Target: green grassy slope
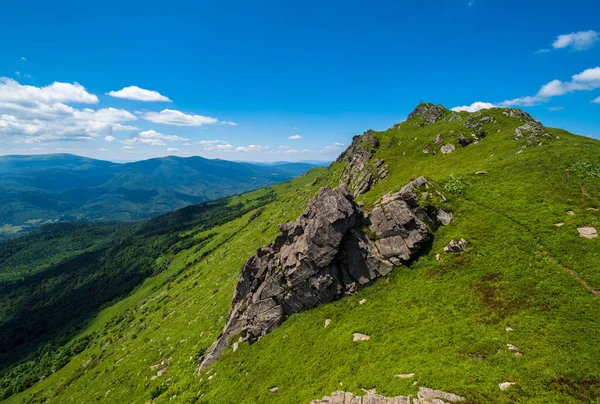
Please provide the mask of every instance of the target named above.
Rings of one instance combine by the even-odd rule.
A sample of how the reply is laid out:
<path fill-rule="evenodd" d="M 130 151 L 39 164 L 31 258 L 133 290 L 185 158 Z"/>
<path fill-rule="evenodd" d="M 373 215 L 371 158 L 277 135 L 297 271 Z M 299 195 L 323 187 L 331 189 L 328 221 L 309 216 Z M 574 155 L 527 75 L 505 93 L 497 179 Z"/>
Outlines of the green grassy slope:
<path fill-rule="evenodd" d="M 539 146 L 523 148 L 525 140 L 513 140 L 515 128 L 524 124 L 496 109 L 477 113 L 494 117 L 496 122 L 484 125 L 485 139 L 447 155 L 423 153 L 423 148 L 440 149 L 432 142 L 438 133 L 456 145 L 458 133 L 471 134 L 463 125 L 471 116 L 461 112 L 461 118 L 421 127 L 417 118 L 375 135 L 381 143 L 374 158 L 383 158 L 389 167 L 390 175 L 359 198 L 367 207 L 385 193 L 397 190 L 415 177 L 425 175 L 448 196 L 448 207 L 456 214 L 452 224 L 437 231 L 430 251 L 408 267 L 397 268 L 390 276 L 352 296 L 291 317 L 282 326 L 253 345 L 241 344 L 237 351 L 228 350 L 205 374 L 196 375 L 198 358 L 214 340 L 223 326 L 242 263 L 259 247 L 271 241 L 278 233 L 276 224 L 297 218 L 320 186 L 338 184 L 343 163 L 275 187 L 277 200 L 261 208 L 262 214 L 249 223 L 251 213 L 207 231 L 190 231 L 196 239 L 213 232 L 215 236 L 201 248 L 190 248 L 173 255 L 167 270 L 138 288 L 130 297 L 102 311 L 81 335 L 97 330 L 90 345 L 67 365 L 23 393 L 11 397 L 8 402 L 93 402 L 304 403 L 341 389 L 359 394 L 362 388 L 375 388 L 384 395 L 414 395 L 418 387 L 412 383 L 465 395 L 471 402 L 528 402 L 540 403 L 597 402 L 600 398 L 600 300 L 580 283 L 600 291 L 600 240 L 580 238 L 576 228 L 587 224 L 600 229 L 600 164 L 600 142 L 548 128 L 554 139 Z M 442 255 L 442 263 L 434 258 L 452 238 L 465 237 L 471 245 L 462 255 Z M 369 333 L 371 340 L 353 344 L 353 332 Z M 394 374 L 416 372 L 415 380 L 402 380 Z M 497 384 L 508 381 L 518 384 L 503 392 Z M 523 356 L 517 357 L 508 350 L 507 344 L 516 345 Z M 275 395 L 267 390 L 275 385 L 280 389 Z M 322 326 L 327 318 L 333 320 L 328 328 Z M 474 175 L 483 169 L 487 175 Z"/>

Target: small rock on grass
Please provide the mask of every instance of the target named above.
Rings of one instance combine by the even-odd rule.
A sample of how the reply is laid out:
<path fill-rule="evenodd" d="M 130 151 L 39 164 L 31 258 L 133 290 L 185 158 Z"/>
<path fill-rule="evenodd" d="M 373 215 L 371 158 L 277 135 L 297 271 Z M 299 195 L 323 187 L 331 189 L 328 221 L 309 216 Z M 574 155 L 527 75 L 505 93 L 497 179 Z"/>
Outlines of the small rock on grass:
<path fill-rule="evenodd" d="M 474 174 L 478 175 L 483 175 L 487 174 L 487 171 L 479 171 Z"/>
<path fill-rule="evenodd" d="M 331 321 L 331 319 L 326 319 L 324 324 L 324 328 L 326 328 L 330 325 Z"/>
<path fill-rule="evenodd" d="M 277 393 L 278 391 L 278 387 L 271 387 L 273 388 L 269 388 L 269 391 L 272 393 Z"/>
<path fill-rule="evenodd" d="M 521 354 L 516 346 L 515 346 L 511 344 L 507 344 L 507 346 L 512 353 L 516 356 L 521 356 Z"/>
<path fill-rule="evenodd" d="M 513 382 L 502 382 L 504 383 L 500 383 L 499 386 L 500 390 L 504 391 L 506 390 L 513 385 L 517 384 Z"/>
<path fill-rule="evenodd" d="M 451 240 L 449 244 L 444 248 L 444 252 L 448 253 L 452 252 L 453 253 L 458 253 L 464 251 L 469 245 L 469 243 L 463 238 L 459 239 L 461 240 Z"/>
<path fill-rule="evenodd" d="M 397 377 L 403 379 L 409 379 L 414 377 L 415 375 L 415 373 L 408 373 L 406 374 L 400 374 L 394 375 Z"/>
<path fill-rule="evenodd" d="M 566 214 L 572 216 L 576 215 L 575 214 L 575 212 L 573 211 L 567 211 Z"/>
<path fill-rule="evenodd" d="M 362 304 L 366 303 L 366 299 L 361 299 L 359 302 L 360 305 L 364 305 Z"/>
<path fill-rule="evenodd" d="M 370 340 L 371 337 L 369 335 L 358 333 L 354 333 L 353 336 L 353 342 L 362 341 Z"/>
<path fill-rule="evenodd" d="M 555 224 L 556 227 L 560 227 L 564 226 L 565 223 L 564 222 L 560 222 Z"/>
<path fill-rule="evenodd" d="M 597 238 L 598 234 L 596 229 L 592 227 L 582 227 L 577 229 L 581 237 L 583 237 L 589 239 Z"/>

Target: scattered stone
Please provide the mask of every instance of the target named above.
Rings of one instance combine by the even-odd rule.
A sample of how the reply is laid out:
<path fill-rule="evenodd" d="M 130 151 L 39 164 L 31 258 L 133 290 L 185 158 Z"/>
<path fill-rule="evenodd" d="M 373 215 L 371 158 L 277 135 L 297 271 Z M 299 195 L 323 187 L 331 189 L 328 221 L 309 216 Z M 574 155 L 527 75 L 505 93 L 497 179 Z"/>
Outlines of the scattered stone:
<path fill-rule="evenodd" d="M 441 254 L 437 253 L 435 256 L 435 258 L 438 262 L 442 262 L 443 260 Z"/>
<path fill-rule="evenodd" d="M 269 391 L 274 394 L 278 392 L 278 387 L 271 387 L 273 388 L 269 388 Z"/>
<path fill-rule="evenodd" d="M 583 237 L 589 239 L 597 238 L 598 234 L 596 229 L 592 227 L 582 227 L 577 229 L 581 237 Z"/>
<path fill-rule="evenodd" d="M 596 211 L 600 210 L 598 208 L 590 207 L 591 208 L 587 208 L 587 210 L 592 211 Z"/>
<path fill-rule="evenodd" d="M 575 214 L 575 212 L 573 211 L 567 211 L 566 214 L 572 216 L 576 215 Z"/>
<path fill-rule="evenodd" d="M 515 346 L 511 344 L 507 344 L 507 346 L 512 353 L 516 356 L 521 356 L 521 354 L 516 346 Z"/>
<path fill-rule="evenodd" d="M 505 329 L 508 333 L 509 332 L 514 330 L 510 327 L 506 327 Z"/>
<path fill-rule="evenodd" d="M 331 321 L 331 319 L 326 319 L 324 324 L 324 328 L 326 328 L 330 325 Z"/>
<path fill-rule="evenodd" d="M 521 154 L 523 151 L 524 150 L 520 150 L 515 154 Z"/>
<path fill-rule="evenodd" d="M 382 396 L 377 394 L 375 389 L 366 390 L 362 389 L 367 393 L 363 396 L 356 396 L 349 392 L 337 391 L 328 396 L 323 397 L 321 400 L 315 400 L 311 401 L 311 404 L 411 404 L 411 400 L 409 397 L 401 396 L 390 398 Z"/>
<path fill-rule="evenodd" d="M 239 342 L 236 342 L 232 344 L 232 348 L 233 352 L 236 352 L 239 347 Z"/>
<path fill-rule="evenodd" d="M 396 267 L 411 261 L 422 249 L 424 244 L 431 236 L 431 232 L 440 225 L 438 218 L 419 207 L 417 191 L 432 187 L 423 176 L 413 181 L 396 193 L 386 195 L 376 202 L 369 213 L 364 213 L 354 201 L 352 194 L 346 185 L 340 185 L 334 189 L 322 188 L 317 197 L 310 202 L 307 210 L 295 221 L 280 226 L 281 232 L 271 244 L 262 248 L 244 264 L 238 281 L 225 327 L 217 339 L 201 359 L 200 372 L 215 361 L 224 351 L 234 336 L 240 336 L 242 341 L 253 343 L 277 327 L 289 316 L 357 292 L 361 288 L 388 274 Z"/>
<path fill-rule="evenodd" d="M 441 134 L 438 134 L 434 140 L 434 143 L 439 144 L 443 142 L 443 138 L 442 138 Z"/>
<path fill-rule="evenodd" d="M 564 222 L 560 222 L 555 224 L 556 227 L 560 227 L 564 226 L 565 223 Z"/>
<path fill-rule="evenodd" d="M 426 148 L 423 148 L 422 152 L 426 154 L 428 154 L 430 152 L 429 147 L 424 147 Z"/>
<path fill-rule="evenodd" d="M 370 340 L 371 337 L 369 335 L 358 333 L 354 333 L 353 336 L 353 342 L 362 341 Z"/>
<path fill-rule="evenodd" d="M 447 212 L 441 209 L 440 208 L 437 212 L 437 218 L 439 222 L 443 225 L 449 225 L 452 220 L 454 216 L 452 212 Z"/>
<path fill-rule="evenodd" d="M 460 146 L 465 147 L 466 147 L 472 144 L 473 142 L 473 140 L 465 138 L 463 134 L 460 134 L 458 137 L 458 142 Z"/>
<path fill-rule="evenodd" d="M 449 393 L 437 390 L 433 390 L 425 387 L 419 387 L 418 397 L 420 404 L 436 404 L 440 402 L 433 400 L 442 400 L 441 402 L 448 402 L 452 403 L 465 401 L 466 399 L 464 397 Z"/>
<path fill-rule="evenodd" d="M 451 240 L 449 244 L 444 248 L 444 252 L 447 253 L 459 253 L 465 250 L 469 245 L 469 243 L 463 238 L 459 239 L 461 240 Z"/>
<path fill-rule="evenodd" d="M 500 383 L 499 386 L 500 390 L 504 391 L 506 390 L 513 385 L 517 384 L 513 382 L 502 382 L 504 383 Z"/>
<path fill-rule="evenodd" d="M 440 148 L 440 151 L 444 154 L 448 154 L 453 152 L 454 150 L 455 152 L 455 147 L 453 144 L 449 143 L 444 145 Z"/>
<path fill-rule="evenodd" d="M 489 173 L 486 171 L 479 171 L 474 174 L 479 175 L 485 175 Z"/>
<path fill-rule="evenodd" d="M 359 305 L 364 305 L 362 304 L 366 303 L 366 299 L 362 299 L 359 301 Z"/>
<path fill-rule="evenodd" d="M 409 379 L 414 377 L 415 375 L 415 373 L 408 373 L 406 374 L 400 374 L 394 375 L 397 377 L 403 379 Z"/>

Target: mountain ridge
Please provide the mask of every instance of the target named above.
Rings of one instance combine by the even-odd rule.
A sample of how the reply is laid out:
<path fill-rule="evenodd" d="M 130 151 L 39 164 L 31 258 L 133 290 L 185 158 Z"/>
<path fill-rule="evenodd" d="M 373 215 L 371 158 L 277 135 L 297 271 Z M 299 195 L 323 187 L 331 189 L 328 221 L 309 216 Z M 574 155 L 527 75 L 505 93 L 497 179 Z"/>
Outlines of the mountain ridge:
<path fill-rule="evenodd" d="M 376 388 L 378 396 L 413 399 L 431 388 L 454 393 L 468 402 L 494 402 L 573 403 L 600 400 L 599 300 L 576 277 L 595 290 L 600 290 L 600 239 L 582 237 L 578 228 L 599 228 L 600 183 L 596 173 L 600 165 L 600 142 L 544 126 L 518 109 L 493 109 L 470 113 L 437 108 L 430 114 L 426 103 L 423 112 L 385 131 L 367 131 L 329 168 L 312 170 L 303 177 L 219 202 L 215 207 L 242 206 L 269 192 L 269 199 L 233 219 L 199 226 L 188 221 L 183 210 L 164 217 L 177 224 L 164 234 L 169 251 L 155 259 L 162 271 L 145 279 L 130 295 L 99 311 L 70 342 L 89 337 L 84 348 L 63 355 L 49 349 L 48 354 L 63 366 L 51 373 L 41 360 L 22 363 L 0 382 L 4 389 L 15 387 L 7 402 L 82 401 L 128 402 L 265 403 L 310 402 L 343 390 L 344 396 L 361 397 Z M 296 221 L 323 187 L 332 189 L 342 184 L 354 190 L 357 205 L 367 213 L 377 206 L 381 198 L 398 192 L 406 184 L 423 175 L 444 197 L 435 204 L 454 215 L 451 222 L 432 233 L 431 245 L 419 257 L 351 295 L 289 316 L 286 321 L 251 345 L 233 335 L 221 357 L 197 375 L 198 364 L 225 327 L 241 270 L 250 257 L 281 234 L 278 224 Z M 469 246 L 454 252 L 446 247 L 463 238 Z M 164 227 L 159 220 L 154 222 L 157 231 Z"/>

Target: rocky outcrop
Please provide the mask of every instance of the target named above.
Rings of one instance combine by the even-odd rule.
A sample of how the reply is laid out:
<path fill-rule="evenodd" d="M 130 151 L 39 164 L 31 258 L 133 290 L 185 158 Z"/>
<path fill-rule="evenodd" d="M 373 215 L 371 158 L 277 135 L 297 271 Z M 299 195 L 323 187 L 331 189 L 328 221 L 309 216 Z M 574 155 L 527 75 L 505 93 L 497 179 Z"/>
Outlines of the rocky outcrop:
<path fill-rule="evenodd" d="M 371 189 L 371 187 L 382 179 L 386 178 L 389 172 L 387 164 L 381 159 L 371 160 L 380 144 L 373 131 L 369 130 L 361 136 L 354 136 L 351 146 L 338 157 L 337 162 L 346 161 L 346 166 L 341 174 L 342 181 L 352 188 L 353 192 L 357 195 L 363 194 Z"/>
<path fill-rule="evenodd" d="M 447 109 L 440 105 L 436 105 L 429 103 L 420 104 L 416 107 L 414 111 L 409 114 L 408 119 L 409 120 L 421 119 L 423 121 L 422 126 L 426 126 L 431 125 L 439 121 L 446 115 Z"/>
<path fill-rule="evenodd" d="M 417 256 L 439 223 L 436 214 L 429 214 L 419 207 L 419 197 L 429 197 L 433 193 L 426 190 L 431 185 L 422 177 L 413 181 L 396 193 L 386 195 L 376 202 L 369 214 L 364 214 L 354 201 L 352 193 L 346 185 L 341 185 L 334 189 L 322 188 L 318 196 L 311 201 L 307 210 L 295 221 L 280 226 L 281 232 L 274 242 L 262 248 L 244 264 L 234 295 L 231 309 L 224 329 L 218 338 L 201 360 L 201 370 L 218 358 L 230 343 L 238 339 L 252 343 L 281 324 L 286 317 L 354 293 L 360 288 L 391 272 L 394 267 L 405 264 Z"/>
<path fill-rule="evenodd" d="M 337 391 L 328 396 L 323 397 L 321 400 L 313 400 L 310 404 L 412 404 L 438 404 L 464 402 L 466 398 L 451 393 L 420 387 L 418 394 L 418 398 L 414 398 L 403 396 L 391 397 L 387 397 L 377 394 L 375 389 L 367 390 L 365 395 L 361 396 L 357 396 L 349 392 Z"/>

